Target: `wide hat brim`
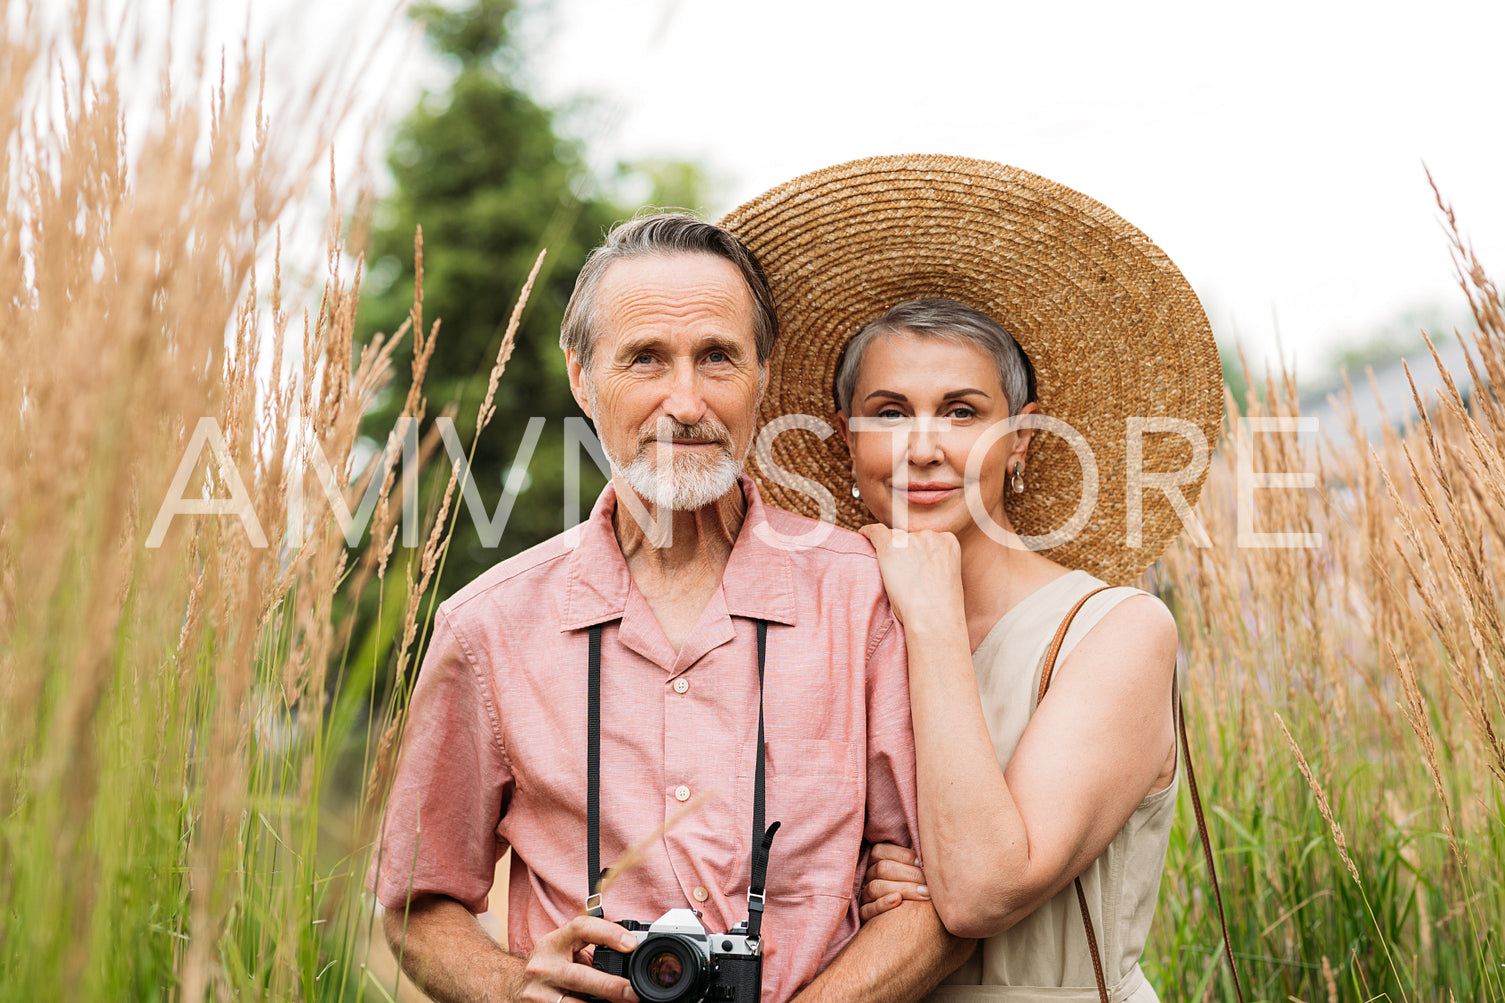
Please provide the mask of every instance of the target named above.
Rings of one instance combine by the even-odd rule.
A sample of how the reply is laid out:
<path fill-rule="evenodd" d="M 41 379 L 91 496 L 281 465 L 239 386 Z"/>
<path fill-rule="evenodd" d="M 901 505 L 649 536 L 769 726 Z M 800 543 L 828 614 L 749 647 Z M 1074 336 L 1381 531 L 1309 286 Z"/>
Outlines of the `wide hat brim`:
<path fill-rule="evenodd" d="M 834 425 L 833 375 L 841 350 L 862 326 L 900 301 L 925 297 L 948 297 L 987 313 L 1013 335 L 1034 365 L 1040 411 L 1075 428 L 1097 468 L 1096 502 L 1084 507 L 1084 467 L 1067 437 L 1037 431 L 1029 449 L 1024 494 L 1006 493 L 1005 508 L 1017 533 L 1057 544 L 1039 548 L 1057 562 L 1117 584 L 1134 580 L 1184 527 L 1168 490 L 1145 482 L 1186 480 L 1170 488 L 1194 506 L 1208 470 L 1206 459 L 1223 419 L 1223 387 L 1218 353 L 1203 307 L 1181 272 L 1146 235 L 1103 205 L 1067 187 L 1017 168 L 987 161 L 936 155 L 899 155 L 856 160 L 795 178 L 734 209 L 720 222 L 744 241 L 767 273 L 780 325 L 759 420 L 765 424 L 785 415 L 812 415 Z M 821 506 L 800 478 L 812 478 L 835 496 L 837 522 L 852 529 L 874 520 L 852 493 L 851 458 L 840 436 L 795 429 L 773 439 L 773 470 L 751 463 L 765 500 L 818 518 Z M 1141 445 L 1138 538 L 1134 538 L 1127 460 L 1135 428 Z"/>

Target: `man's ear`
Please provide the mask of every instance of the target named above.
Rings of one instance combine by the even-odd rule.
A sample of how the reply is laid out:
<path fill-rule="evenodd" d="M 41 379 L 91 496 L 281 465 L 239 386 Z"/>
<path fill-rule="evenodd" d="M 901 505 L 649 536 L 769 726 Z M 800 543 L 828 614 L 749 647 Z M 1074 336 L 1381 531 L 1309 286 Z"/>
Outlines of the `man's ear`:
<path fill-rule="evenodd" d="M 566 364 L 572 394 L 578 405 L 588 418 L 594 419 L 591 409 L 589 395 L 586 391 L 585 380 L 587 378 L 574 350 L 569 348 L 566 352 Z"/>

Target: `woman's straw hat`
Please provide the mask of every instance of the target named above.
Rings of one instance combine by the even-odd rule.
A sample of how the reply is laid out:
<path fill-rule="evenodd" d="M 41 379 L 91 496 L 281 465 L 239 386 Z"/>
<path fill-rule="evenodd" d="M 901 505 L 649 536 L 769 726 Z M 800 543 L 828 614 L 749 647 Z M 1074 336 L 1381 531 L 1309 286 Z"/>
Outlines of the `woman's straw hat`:
<path fill-rule="evenodd" d="M 1147 236 L 1098 202 L 1043 177 L 993 162 L 937 155 L 902 155 L 857 160 L 798 177 L 736 208 L 721 221 L 753 251 L 769 277 L 781 331 L 769 362 L 769 384 L 761 406 L 761 421 L 803 413 L 834 423 L 833 374 L 843 346 L 862 326 L 902 300 L 947 297 L 984 311 L 1012 333 L 1033 364 L 1041 413 L 1074 427 L 1090 449 L 1098 471 L 1096 504 L 1083 506 L 1084 469 L 1065 437 L 1038 431 L 1030 446 L 1023 494 L 1007 493 L 1006 508 L 1014 527 L 1058 562 L 1113 582 L 1128 582 L 1158 557 L 1184 525 L 1167 490 L 1195 505 L 1223 414 L 1220 360 L 1204 310 L 1181 272 Z M 800 480 L 811 477 L 835 495 L 837 521 L 852 529 L 873 519 L 852 495 L 851 459 L 839 435 L 784 431 L 773 443 L 774 471 L 761 462 L 751 465 L 767 501 L 817 517 L 820 507 Z M 1131 419 L 1139 419 L 1142 478 L 1130 485 L 1127 460 L 1133 440 Z M 1134 486 L 1142 502 L 1139 540 L 1131 537 Z M 1065 537 L 1077 512 L 1087 520 L 1069 541 L 1048 545 Z"/>

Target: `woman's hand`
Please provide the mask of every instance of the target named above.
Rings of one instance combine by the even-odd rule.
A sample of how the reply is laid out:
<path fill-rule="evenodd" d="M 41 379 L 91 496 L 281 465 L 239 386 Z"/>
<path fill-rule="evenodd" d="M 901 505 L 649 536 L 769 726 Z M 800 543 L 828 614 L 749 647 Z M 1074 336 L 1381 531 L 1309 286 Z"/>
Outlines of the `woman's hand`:
<path fill-rule="evenodd" d="M 930 897 L 923 872 L 913 851 L 893 844 L 879 843 L 872 847 L 862 889 L 862 902 L 859 913 L 861 922 L 866 922 L 878 915 L 898 906 L 903 899 L 928 901 Z"/>
<path fill-rule="evenodd" d="M 942 621 L 948 629 L 965 620 L 960 571 L 960 546 L 953 533 L 924 530 L 911 533 L 870 523 L 859 530 L 875 547 L 888 598 L 898 619 L 909 629 L 934 621 Z"/>

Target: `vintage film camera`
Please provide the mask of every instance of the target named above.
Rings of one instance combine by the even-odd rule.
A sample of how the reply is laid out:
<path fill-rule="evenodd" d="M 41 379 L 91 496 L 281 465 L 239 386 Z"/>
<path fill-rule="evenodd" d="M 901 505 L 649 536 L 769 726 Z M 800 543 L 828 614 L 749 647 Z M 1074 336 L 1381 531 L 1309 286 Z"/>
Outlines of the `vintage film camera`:
<path fill-rule="evenodd" d="M 627 978 L 643 1003 L 698 1003 L 702 1001 L 737 1001 L 741 1003 L 758 1003 L 761 990 L 761 959 L 758 940 L 747 936 L 745 922 L 724 934 L 707 934 L 693 909 L 671 909 L 651 925 L 627 919 L 619 924 L 638 935 L 638 947 L 627 953 L 599 945 L 595 950 L 593 966 L 602 972 Z"/>
<path fill-rule="evenodd" d="M 759 685 L 758 735 L 753 804 L 753 847 L 748 894 L 748 919 L 723 934 L 708 934 L 693 908 L 673 908 L 651 924 L 622 919 L 618 924 L 637 935 L 637 947 L 625 953 L 598 944 L 593 953 L 593 967 L 608 974 L 626 978 L 643 1003 L 701 1003 L 705 1001 L 761 1003 L 761 961 L 760 936 L 765 900 L 765 882 L 771 844 L 781 822 L 775 821 L 764 829 L 765 761 L 762 686 L 764 680 L 767 621 L 756 620 Z M 586 901 L 586 912 L 602 918 L 599 819 L 600 739 L 599 735 L 601 624 L 590 627 L 588 678 L 587 802 L 587 877 L 593 891 Z M 593 1003 L 606 1003 L 597 997 L 584 996 Z"/>

